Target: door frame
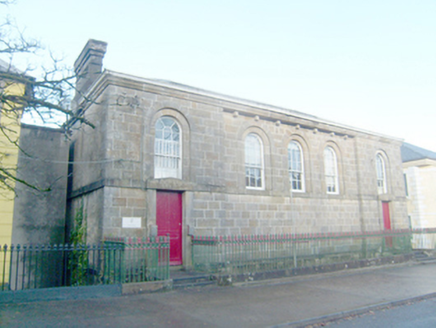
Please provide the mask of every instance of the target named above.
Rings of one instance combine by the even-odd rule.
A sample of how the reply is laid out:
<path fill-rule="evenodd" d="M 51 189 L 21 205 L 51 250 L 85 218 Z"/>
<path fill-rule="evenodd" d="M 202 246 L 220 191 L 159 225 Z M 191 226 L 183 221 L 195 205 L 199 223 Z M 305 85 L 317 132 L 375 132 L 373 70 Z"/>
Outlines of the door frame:
<path fill-rule="evenodd" d="M 177 263 L 170 263 L 171 267 L 172 266 L 184 265 L 185 259 L 185 231 L 184 198 L 184 192 L 179 190 L 157 189 L 159 190 L 155 190 L 154 204 L 155 214 L 155 222 L 157 230 L 156 231 L 159 236 L 158 215 L 158 207 L 157 209 L 158 195 L 160 193 L 170 193 L 179 195 L 180 207 L 180 221 L 178 221 L 180 224 L 179 235 L 180 257 L 180 261 L 177 261 Z M 170 243 L 171 245 L 171 240 Z"/>

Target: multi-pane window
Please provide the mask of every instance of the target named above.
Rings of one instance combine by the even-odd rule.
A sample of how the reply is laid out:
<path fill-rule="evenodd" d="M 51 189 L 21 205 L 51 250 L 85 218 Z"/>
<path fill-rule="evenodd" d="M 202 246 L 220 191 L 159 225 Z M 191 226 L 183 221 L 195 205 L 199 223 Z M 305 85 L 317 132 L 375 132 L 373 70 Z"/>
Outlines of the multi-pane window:
<path fill-rule="evenodd" d="M 158 119 L 155 126 L 155 154 L 154 158 L 155 174 L 155 178 L 164 178 L 171 177 L 181 179 L 181 131 L 179 126 L 173 118 L 164 116 Z"/>
<path fill-rule="evenodd" d="M 326 192 L 329 194 L 339 194 L 338 177 L 337 160 L 335 151 L 330 147 L 326 147 L 324 150 L 324 170 L 326 185 Z"/>
<path fill-rule="evenodd" d="M 302 150 L 300 144 L 294 141 L 291 141 L 288 146 L 288 168 L 290 184 L 292 191 L 299 191 L 304 192 L 304 174 L 303 155 Z"/>
<path fill-rule="evenodd" d="M 377 182 L 378 194 L 383 194 L 387 192 L 386 179 L 386 175 L 385 164 L 384 160 L 380 154 L 376 154 L 376 164 Z"/>
<path fill-rule="evenodd" d="M 262 143 L 260 139 L 256 134 L 250 133 L 245 139 L 245 165 L 246 187 L 250 188 L 254 188 L 263 189 L 263 154 Z"/>

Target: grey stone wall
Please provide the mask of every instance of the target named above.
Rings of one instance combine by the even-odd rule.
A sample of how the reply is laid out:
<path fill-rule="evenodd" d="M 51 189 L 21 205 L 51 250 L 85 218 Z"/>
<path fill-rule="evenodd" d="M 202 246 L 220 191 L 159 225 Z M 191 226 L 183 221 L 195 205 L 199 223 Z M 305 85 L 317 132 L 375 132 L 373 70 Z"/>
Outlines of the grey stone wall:
<path fill-rule="evenodd" d="M 194 192 L 187 220 L 198 234 L 245 234 L 262 233 L 376 230 L 382 228 L 381 211 L 379 204 L 380 200 L 391 201 L 391 214 L 397 228 L 405 225 L 404 199 L 399 152 L 400 142 L 383 137 L 278 114 L 269 113 L 255 108 L 244 108 L 205 97 L 194 100 L 194 95 L 175 92 L 161 88 L 153 92 L 146 90 L 155 86 L 142 85 L 142 91 L 121 86 L 124 81 L 117 81 L 119 85 L 108 85 L 100 97 L 106 105 L 91 106 L 88 112 L 99 119 L 94 130 L 84 131 L 76 143 L 87 148 L 76 157 L 82 160 L 106 160 L 98 174 L 94 168 L 81 177 L 80 172 L 85 172 L 84 165 L 78 166 L 79 180 L 85 181 L 75 187 L 92 184 L 96 179 L 103 179 L 107 188 L 104 198 L 104 229 L 107 233 L 123 235 L 131 233 L 120 230 L 120 218 L 129 215 L 144 217 L 144 229 L 152 218 L 146 217 L 154 205 L 147 201 L 145 190 L 169 189 Z M 153 178 L 154 125 L 157 119 L 165 115 L 174 117 L 182 127 L 183 143 L 183 171 L 181 181 Z M 245 187 L 244 150 L 244 137 L 250 132 L 256 132 L 261 136 L 264 146 L 265 190 L 250 190 Z M 290 194 L 287 164 L 287 145 L 290 140 L 297 140 L 303 146 L 306 192 Z M 339 195 L 327 195 L 325 190 L 323 150 L 328 145 L 334 148 L 338 156 Z M 375 156 L 378 151 L 387 155 L 388 194 L 379 196 L 377 192 L 375 165 Z M 143 204 L 135 208 L 127 204 L 139 203 Z M 238 107 L 230 110 L 229 106 Z M 114 189 L 120 188 L 117 194 Z"/>
<path fill-rule="evenodd" d="M 64 242 L 65 228 L 68 143 L 65 136 L 61 131 L 37 126 L 33 126 L 22 124 L 19 143 L 21 148 L 18 159 L 17 178 L 25 181 L 36 189 L 31 188 L 23 184 L 16 183 L 16 196 L 14 204 L 14 212 L 12 238 L 12 244 L 27 244 L 31 243 L 46 244 L 58 244 Z"/>

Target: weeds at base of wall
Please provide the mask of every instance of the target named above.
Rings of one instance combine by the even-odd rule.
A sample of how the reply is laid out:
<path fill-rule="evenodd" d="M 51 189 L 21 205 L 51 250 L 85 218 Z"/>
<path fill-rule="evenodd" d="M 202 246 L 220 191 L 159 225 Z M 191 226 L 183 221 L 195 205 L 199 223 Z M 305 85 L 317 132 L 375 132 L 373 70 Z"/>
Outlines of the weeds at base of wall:
<path fill-rule="evenodd" d="M 86 250 L 74 250 L 71 254 L 71 256 L 68 260 L 68 268 L 71 274 L 71 286 L 81 286 L 86 285 L 86 274 L 88 266 L 88 256 Z M 86 218 L 86 214 L 84 211 L 83 199 L 82 197 L 80 207 L 76 210 L 73 227 L 70 233 L 70 243 L 75 246 L 78 245 L 86 245 L 86 233 L 87 229 Z"/>

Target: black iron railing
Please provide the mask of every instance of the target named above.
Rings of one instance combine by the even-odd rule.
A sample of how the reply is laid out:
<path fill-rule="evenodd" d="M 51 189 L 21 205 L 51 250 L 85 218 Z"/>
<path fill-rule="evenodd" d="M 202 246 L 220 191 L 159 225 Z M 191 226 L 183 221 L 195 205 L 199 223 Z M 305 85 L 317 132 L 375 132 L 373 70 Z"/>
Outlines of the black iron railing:
<path fill-rule="evenodd" d="M 394 255 L 412 253 L 412 241 L 419 238 L 433 241 L 436 233 L 436 229 L 420 229 L 406 230 L 392 230 L 361 232 L 321 233 L 286 234 L 266 235 L 201 236 L 192 236 L 192 262 L 194 270 L 212 273 L 227 273 L 234 274 L 259 272 L 308 267 L 351 261 L 386 257 Z M 431 247 L 435 247 L 434 241 Z"/>
<path fill-rule="evenodd" d="M 0 246 L 0 291 L 70 286 L 85 286 L 137 282 L 169 279 L 169 237 L 156 237 L 158 238 L 113 239 L 107 240 L 103 243 L 94 245 L 22 245 Z"/>

